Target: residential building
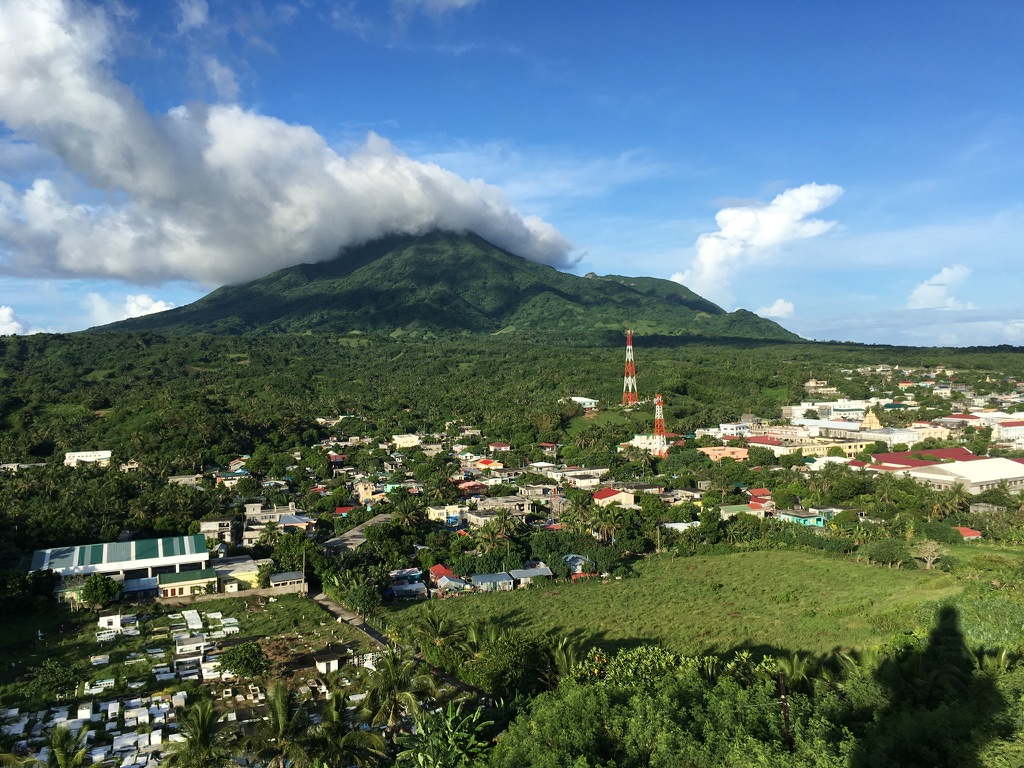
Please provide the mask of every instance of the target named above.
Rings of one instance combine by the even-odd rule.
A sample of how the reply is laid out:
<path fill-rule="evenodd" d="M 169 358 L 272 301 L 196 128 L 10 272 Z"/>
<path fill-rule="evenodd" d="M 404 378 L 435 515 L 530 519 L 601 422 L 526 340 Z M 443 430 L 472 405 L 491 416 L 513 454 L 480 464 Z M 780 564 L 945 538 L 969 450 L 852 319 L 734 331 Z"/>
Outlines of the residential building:
<path fill-rule="evenodd" d="M 158 576 L 159 593 L 162 598 L 177 597 L 211 593 L 216 592 L 218 583 L 217 572 L 212 568 L 206 568 L 202 570 L 163 574 Z"/>
<path fill-rule="evenodd" d="M 73 468 L 78 466 L 78 464 L 96 464 L 102 467 L 109 466 L 112 456 L 112 451 L 108 450 L 99 450 L 95 451 L 89 451 L 69 452 L 65 454 L 64 465 Z"/>

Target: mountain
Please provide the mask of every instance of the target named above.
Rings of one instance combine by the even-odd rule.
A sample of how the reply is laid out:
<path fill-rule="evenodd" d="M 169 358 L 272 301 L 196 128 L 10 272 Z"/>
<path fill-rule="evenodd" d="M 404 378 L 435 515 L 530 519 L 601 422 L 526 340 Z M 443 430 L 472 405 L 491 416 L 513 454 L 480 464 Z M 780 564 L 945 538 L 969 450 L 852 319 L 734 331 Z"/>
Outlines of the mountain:
<path fill-rule="evenodd" d="M 542 331 L 586 332 L 631 329 L 646 334 L 785 340 L 800 339 L 777 324 L 743 310 L 730 313 L 671 280 L 614 276 L 576 276 L 530 261 L 495 246 L 477 236 L 438 232 L 423 236 L 393 236 L 345 250 L 332 261 L 290 267 L 243 285 L 222 287 L 190 305 L 105 326 L 106 330 L 146 330 L 164 333 L 331 332 L 436 333 Z"/>

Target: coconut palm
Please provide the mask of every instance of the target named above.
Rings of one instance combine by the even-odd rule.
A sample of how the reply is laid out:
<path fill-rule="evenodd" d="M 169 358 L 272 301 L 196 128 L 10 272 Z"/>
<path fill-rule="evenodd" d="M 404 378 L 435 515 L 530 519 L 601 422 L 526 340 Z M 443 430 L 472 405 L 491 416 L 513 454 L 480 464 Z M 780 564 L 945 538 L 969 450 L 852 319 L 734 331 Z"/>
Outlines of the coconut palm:
<path fill-rule="evenodd" d="M 462 625 L 442 613 L 435 600 L 427 604 L 425 608 L 412 625 L 412 634 L 421 647 L 427 644 L 438 646 L 461 643 L 465 636 L 465 630 Z"/>
<path fill-rule="evenodd" d="M 310 744 L 309 750 L 326 766 L 364 766 L 376 764 L 386 755 L 386 743 L 379 735 L 353 726 L 347 716 L 347 701 L 344 695 L 335 691 L 328 700 L 324 708 L 321 721 L 309 729 Z"/>
<path fill-rule="evenodd" d="M 254 731 L 244 741 L 245 748 L 254 761 L 269 768 L 284 768 L 288 766 L 308 766 L 311 761 L 307 748 L 307 730 L 310 724 L 309 714 L 304 702 L 293 705 L 291 693 L 283 681 L 277 681 L 266 692 L 266 718 L 257 722 Z"/>
<path fill-rule="evenodd" d="M 91 763 L 88 747 L 86 742 L 87 730 L 84 726 L 75 733 L 65 725 L 58 725 L 44 735 L 44 745 L 49 750 L 45 762 L 39 760 L 37 764 L 46 768 L 83 768 Z"/>
<path fill-rule="evenodd" d="M 372 725 L 395 729 L 405 718 L 418 714 L 421 708 L 421 700 L 436 690 L 435 679 L 409 654 L 392 647 L 377 663 L 375 670 L 370 674 L 365 687 L 366 696 L 361 713 Z"/>
<path fill-rule="evenodd" d="M 200 701 L 187 709 L 179 721 L 181 734 L 185 737 L 185 741 L 169 743 L 165 748 L 162 766 L 169 768 L 214 768 L 233 765 L 232 758 L 236 752 L 234 745 L 236 732 L 233 727 L 220 725 L 212 701 Z"/>

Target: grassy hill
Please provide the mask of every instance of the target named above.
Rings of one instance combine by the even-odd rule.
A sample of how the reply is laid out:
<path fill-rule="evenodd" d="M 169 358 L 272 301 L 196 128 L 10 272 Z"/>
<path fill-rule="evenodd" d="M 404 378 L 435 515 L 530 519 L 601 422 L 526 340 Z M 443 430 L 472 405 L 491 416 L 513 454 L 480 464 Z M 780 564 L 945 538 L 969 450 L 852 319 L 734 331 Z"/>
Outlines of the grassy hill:
<path fill-rule="evenodd" d="M 765 654 L 777 649 L 823 652 L 839 647 L 874 647 L 889 641 L 898 632 L 926 632 L 933 620 L 936 603 L 959 595 L 962 585 L 951 575 L 935 571 L 892 570 L 812 553 L 789 551 L 755 551 L 731 555 L 687 558 L 651 557 L 636 565 L 639 577 L 604 583 L 595 581 L 502 593 L 483 594 L 440 602 L 446 614 L 465 626 L 481 620 L 521 628 L 541 634 L 571 635 L 610 651 L 642 642 L 655 643 L 682 654 L 719 653 L 743 647 Z M 423 606 L 400 607 L 389 614 L 388 622 L 399 626 L 411 621 Z"/>
<path fill-rule="evenodd" d="M 223 287 L 188 306 L 107 326 L 113 330 L 144 330 L 172 333 L 381 332 L 403 334 L 559 331 L 567 333 L 614 332 L 629 328 L 651 335 L 791 340 L 799 338 L 775 323 L 742 310 L 730 314 L 675 282 L 651 278 L 576 276 L 525 259 L 490 244 L 478 236 L 440 233 L 423 236 L 391 237 L 346 250 L 332 261 L 290 267 L 244 285 Z"/>

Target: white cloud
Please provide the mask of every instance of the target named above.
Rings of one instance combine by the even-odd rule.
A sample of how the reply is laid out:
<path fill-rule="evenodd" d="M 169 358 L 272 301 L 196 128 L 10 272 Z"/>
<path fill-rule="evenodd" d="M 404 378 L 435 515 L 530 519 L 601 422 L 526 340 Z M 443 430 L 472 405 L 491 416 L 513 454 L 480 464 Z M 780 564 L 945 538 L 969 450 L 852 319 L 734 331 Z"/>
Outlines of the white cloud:
<path fill-rule="evenodd" d="M 214 56 L 206 56 L 203 61 L 203 67 L 206 75 L 213 86 L 219 98 L 224 101 L 233 101 L 237 98 L 239 87 L 233 70 L 222 63 Z"/>
<path fill-rule="evenodd" d="M 0 336 L 5 335 L 9 335 L 22 334 L 26 332 L 25 325 L 16 317 L 12 307 L 4 305 L 0 305 Z"/>
<path fill-rule="evenodd" d="M 470 8 L 476 5 L 479 0 L 393 0 L 396 8 L 402 15 L 420 9 L 431 15 L 436 16 L 445 13 Z"/>
<path fill-rule="evenodd" d="M 794 313 L 794 303 L 778 297 L 771 305 L 755 309 L 755 314 L 771 318 L 790 318 Z"/>
<path fill-rule="evenodd" d="M 729 296 L 729 285 L 734 276 L 744 264 L 790 241 L 806 239 L 823 234 L 835 226 L 835 222 L 808 217 L 835 202 L 843 193 L 842 186 L 811 183 L 782 192 L 766 205 L 751 204 L 724 208 L 716 214 L 717 232 L 701 234 L 695 244 L 696 256 L 689 269 L 673 275 L 672 279 L 713 300 Z"/>
<path fill-rule="evenodd" d="M 32 140 L 60 159 L 79 178 L 113 202 L 89 207 L 71 199 L 49 179 L 39 178 L 25 191 L 0 183 L 0 272 L 65 277 L 112 277 L 151 283 L 181 278 L 211 284 L 245 281 L 298 262 L 331 259 L 341 247 L 391 233 L 420 234 L 437 228 L 475 232 L 497 244 L 536 261 L 560 266 L 571 263 L 571 244 L 547 222 L 517 212 L 503 191 L 480 180 L 467 180 L 432 163 L 414 161 L 373 132 L 350 154 L 339 154 L 311 127 L 291 124 L 229 104 L 174 107 L 167 115 L 150 115 L 127 86 L 115 80 L 109 68 L 110 30 L 101 10 L 68 6 L 59 0 L 0 5 L 0 117 L 20 140 Z"/>
<path fill-rule="evenodd" d="M 183 33 L 200 28 L 206 25 L 209 19 L 209 8 L 206 0 L 179 0 L 178 7 L 179 15 L 178 32 Z"/>
<path fill-rule="evenodd" d="M 175 308 L 173 303 L 157 300 L 146 294 L 128 294 L 125 298 L 123 304 L 117 304 L 97 293 L 93 292 L 88 294 L 82 302 L 82 306 L 88 311 L 91 325 L 104 325 L 128 318 L 138 317 Z"/>
<path fill-rule="evenodd" d="M 962 265 L 958 264 L 948 267 L 944 267 L 940 272 L 917 286 L 911 293 L 907 300 L 906 307 L 910 309 L 974 309 L 973 305 L 969 302 L 960 302 L 950 292 L 964 282 L 971 273 L 970 269 Z"/>

